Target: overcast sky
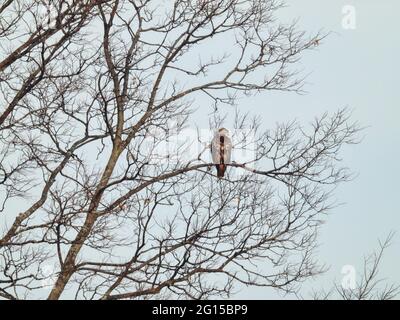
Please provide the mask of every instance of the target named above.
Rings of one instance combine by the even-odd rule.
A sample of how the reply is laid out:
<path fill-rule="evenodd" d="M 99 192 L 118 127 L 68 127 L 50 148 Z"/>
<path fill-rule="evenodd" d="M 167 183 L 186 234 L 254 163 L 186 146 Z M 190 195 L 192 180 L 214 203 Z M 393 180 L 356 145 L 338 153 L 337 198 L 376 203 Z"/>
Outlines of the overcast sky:
<path fill-rule="evenodd" d="M 356 272 L 360 272 L 364 255 L 371 252 L 378 244 L 378 238 L 383 239 L 391 231 L 397 231 L 393 244 L 387 251 L 382 266 L 382 276 L 400 284 L 400 212 L 399 207 L 400 193 L 399 180 L 400 136 L 399 115 L 400 91 L 398 87 L 400 40 L 397 33 L 400 28 L 400 2 L 395 0 L 376 1 L 372 0 L 345 1 L 295 0 L 287 0 L 289 7 L 281 12 L 284 19 L 300 18 L 299 26 L 309 31 L 317 31 L 321 28 L 332 33 L 316 51 L 305 54 L 303 61 L 303 67 L 312 74 L 307 78 L 307 94 L 302 96 L 284 93 L 263 93 L 245 102 L 262 115 L 266 125 L 272 125 L 276 122 L 294 118 L 309 120 L 325 111 L 333 112 L 339 108 L 347 106 L 354 110 L 352 117 L 366 127 L 362 144 L 347 147 L 343 153 L 344 163 L 359 175 L 354 181 L 341 185 L 334 194 L 343 205 L 333 210 L 321 230 L 318 256 L 321 262 L 331 267 L 326 275 L 306 284 L 304 292 L 305 296 L 312 289 L 328 288 L 333 278 L 341 282 L 342 276 L 341 271 L 343 266 L 350 265 L 355 267 Z M 246 288 L 237 293 L 237 298 L 280 298 L 273 290 L 262 288 Z M 349 5 L 355 9 L 355 25 L 344 18 L 350 12 Z"/>

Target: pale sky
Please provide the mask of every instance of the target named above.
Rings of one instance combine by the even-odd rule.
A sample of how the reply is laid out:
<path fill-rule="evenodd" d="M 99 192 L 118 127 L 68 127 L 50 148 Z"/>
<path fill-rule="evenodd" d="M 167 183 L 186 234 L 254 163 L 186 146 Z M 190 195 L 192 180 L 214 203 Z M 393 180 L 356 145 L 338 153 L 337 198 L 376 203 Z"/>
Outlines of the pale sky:
<path fill-rule="evenodd" d="M 332 211 L 320 233 L 320 246 L 318 252 L 319 261 L 330 266 L 330 270 L 324 275 L 305 284 L 303 294 L 306 295 L 312 289 L 329 288 L 334 278 L 340 282 L 342 277 L 341 270 L 344 265 L 353 265 L 360 273 L 364 255 L 378 247 L 378 238 L 383 239 L 391 231 L 397 231 L 393 244 L 387 251 L 382 264 L 381 275 L 389 281 L 400 283 L 400 215 L 399 204 L 400 194 L 398 165 L 400 156 L 400 128 L 398 124 L 400 115 L 400 90 L 398 89 L 400 68 L 398 57 L 400 50 L 400 40 L 397 33 L 400 28 L 400 2 L 395 0 L 376 1 L 372 0 L 345 1 L 339 0 L 330 1 L 312 0 L 287 0 L 289 6 L 282 14 L 289 20 L 296 17 L 300 18 L 299 26 L 309 31 L 317 31 L 321 28 L 332 33 L 317 50 L 306 54 L 302 60 L 305 70 L 311 72 L 306 88 L 308 93 L 302 96 L 284 93 L 263 93 L 247 102 L 263 117 L 266 125 L 272 125 L 276 122 L 295 118 L 309 120 L 325 111 L 333 112 L 339 108 L 346 106 L 353 110 L 353 119 L 359 121 L 361 125 L 367 127 L 363 132 L 364 138 L 361 144 L 347 147 L 342 154 L 345 164 L 358 174 L 355 180 L 341 185 L 335 192 L 335 196 L 342 205 Z M 275 298 L 281 297 L 271 289 L 259 288 L 244 288 L 234 298 L 254 299 Z M 352 5 L 355 10 L 356 24 L 354 29 L 346 29 L 342 27 L 342 8 L 347 5 Z"/>

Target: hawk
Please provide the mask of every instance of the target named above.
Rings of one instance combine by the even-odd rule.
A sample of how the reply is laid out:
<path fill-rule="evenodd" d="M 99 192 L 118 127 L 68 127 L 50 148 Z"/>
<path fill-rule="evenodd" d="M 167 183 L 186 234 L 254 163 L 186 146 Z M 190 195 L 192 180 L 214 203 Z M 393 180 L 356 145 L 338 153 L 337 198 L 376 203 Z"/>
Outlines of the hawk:
<path fill-rule="evenodd" d="M 211 150 L 213 163 L 216 165 L 217 171 L 217 177 L 222 178 L 226 170 L 226 165 L 230 163 L 231 159 L 231 154 L 232 144 L 231 140 L 229 136 L 229 131 L 224 128 L 220 128 L 215 132 L 214 137 L 211 142 Z"/>

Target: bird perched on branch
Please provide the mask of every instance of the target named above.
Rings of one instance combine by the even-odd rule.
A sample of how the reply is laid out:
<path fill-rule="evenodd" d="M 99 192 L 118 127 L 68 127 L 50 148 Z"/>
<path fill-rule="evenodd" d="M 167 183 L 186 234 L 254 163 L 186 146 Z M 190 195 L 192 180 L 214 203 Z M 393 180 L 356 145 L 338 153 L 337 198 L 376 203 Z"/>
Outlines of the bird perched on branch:
<path fill-rule="evenodd" d="M 216 165 L 217 171 L 217 175 L 220 179 L 223 177 L 227 167 L 231 160 L 231 156 L 232 144 L 231 140 L 229 136 L 229 131 L 224 128 L 220 128 L 215 132 L 214 137 L 211 142 L 211 150 L 213 163 Z"/>

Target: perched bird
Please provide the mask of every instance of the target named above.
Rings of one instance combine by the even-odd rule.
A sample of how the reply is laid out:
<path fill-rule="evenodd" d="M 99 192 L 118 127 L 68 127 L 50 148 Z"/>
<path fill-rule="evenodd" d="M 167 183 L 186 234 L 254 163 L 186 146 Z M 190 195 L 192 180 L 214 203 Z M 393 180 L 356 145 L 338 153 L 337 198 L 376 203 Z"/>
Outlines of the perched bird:
<path fill-rule="evenodd" d="M 217 175 L 220 179 L 223 177 L 227 167 L 231 160 L 231 154 L 232 144 L 231 140 L 229 136 L 229 131 L 224 128 L 220 128 L 215 132 L 214 137 L 211 142 L 211 150 L 213 163 L 216 165 L 217 171 Z"/>

